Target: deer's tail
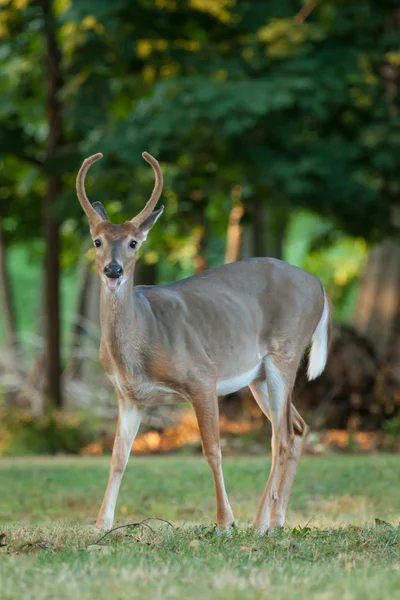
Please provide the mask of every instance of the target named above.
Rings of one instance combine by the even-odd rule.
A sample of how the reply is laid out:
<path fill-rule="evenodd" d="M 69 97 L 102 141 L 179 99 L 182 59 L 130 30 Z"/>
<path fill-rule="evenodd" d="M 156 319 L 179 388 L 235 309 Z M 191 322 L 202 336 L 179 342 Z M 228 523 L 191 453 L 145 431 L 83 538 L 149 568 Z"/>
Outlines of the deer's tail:
<path fill-rule="evenodd" d="M 313 380 L 320 376 L 325 368 L 328 356 L 328 352 L 330 343 L 332 322 L 331 306 L 324 289 L 324 304 L 321 317 L 312 337 L 307 373 L 309 381 Z"/>

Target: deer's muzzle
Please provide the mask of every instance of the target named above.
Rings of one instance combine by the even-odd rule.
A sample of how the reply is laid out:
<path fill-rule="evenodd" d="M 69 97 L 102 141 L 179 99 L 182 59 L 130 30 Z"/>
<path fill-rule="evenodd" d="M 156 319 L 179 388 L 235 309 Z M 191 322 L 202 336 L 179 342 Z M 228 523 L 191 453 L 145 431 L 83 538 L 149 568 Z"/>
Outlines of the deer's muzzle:
<path fill-rule="evenodd" d="M 108 278 L 113 279 L 117 279 L 122 276 L 123 272 L 123 270 L 122 266 L 115 262 L 111 263 L 110 263 L 104 267 L 104 273 Z"/>

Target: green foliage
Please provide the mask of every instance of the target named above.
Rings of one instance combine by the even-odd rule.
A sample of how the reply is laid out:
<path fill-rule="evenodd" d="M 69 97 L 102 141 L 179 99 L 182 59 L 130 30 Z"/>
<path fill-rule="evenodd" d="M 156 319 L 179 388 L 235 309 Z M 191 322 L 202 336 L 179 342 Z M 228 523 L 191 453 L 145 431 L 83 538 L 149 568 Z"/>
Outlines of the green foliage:
<path fill-rule="evenodd" d="M 101 149 L 105 155 L 104 164 L 96 168 L 96 198 L 107 203 L 118 199 L 127 215 L 139 210 L 148 194 L 151 176 L 139 156 L 145 147 L 167 164 L 177 165 L 166 184 L 178 193 L 180 231 L 187 232 L 187 216 L 205 210 L 222 194 L 226 196 L 232 184 L 238 183 L 256 190 L 255 202 L 263 202 L 262 188 L 275 203 L 308 207 L 331 217 L 350 233 L 374 237 L 388 232 L 390 207 L 399 189 L 400 118 L 396 114 L 397 94 L 389 103 L 385 80 L 381 75 L 383 67 L 397 68 L 399 39 L 387 26 L 396 5 L 391 1 L 365 0 L 347 3 L 333 0 L 317 6 L 307 22 L 297 26 L 292 19 L 295 9 L 291 2 L 168 2 L 150 3 L 143 0 L 91 3 L 84 0 L 55 3 L 65 80 L 62 95 L 66 138 L 59 157 L 50 164 L 42 164 L 46 129 L 42 60 L 44 49 L 40 8 L 33 2 L 10 3 L 4 11 L 0 65 L 5 76 L 0 85 L 3 101 L 0 110 L 1 176 L 8 179 L 3 191 L 14 203 L 1 201 L 2 215 L 16 219 L 12 239 L 29 229 L 36 212 L 23 208 L 37 206 L 46 173 L 60 169 L 67 185 L 58 207 L 59 218 L 73 218 L 80 229 L 84 222 L 73 190 L 73 179 L 83 155 Z M 204 197 L 199 203 L 188 202 L 191 190 L 201 188 Z M 226 213 L 213 214 L 213 219 L 226 223 Z"/>
<path fill-rule="evenodd" d="M 326 288 L 333 304 L 335 320 L 342 322 L 351 321 L 357 297 L 359 275 L 363 268 L 367 257 L 368 247 L 364 239 L 347 236 L 338 230 L 334 229 L 332 222 L 307 211 L 299 211 L 291 215 L 289 222 L 284 255 L 284 259 L 293 264 L 310 272 L 319 277 Z"/>
<path fill-rule="evenodd" d="M 386 422 L 383 427 L 384 431 L 391 435 L 394 440 L 398 440 L 400 437 L 400 418 L 396 416 L 396 418 L 391 419 Z"/>
<path fill-rule="evenodd" d="M 78 454 L 82 448 L 96 439 L 98 433 L 96 420 L 90 415 L 73 414 L 52 412 L 42 416 L 38 416 L 26 411 L 1 409 L 0 442 L 0 455 L 30 455 L 63 453 L 70 454 Z"/>

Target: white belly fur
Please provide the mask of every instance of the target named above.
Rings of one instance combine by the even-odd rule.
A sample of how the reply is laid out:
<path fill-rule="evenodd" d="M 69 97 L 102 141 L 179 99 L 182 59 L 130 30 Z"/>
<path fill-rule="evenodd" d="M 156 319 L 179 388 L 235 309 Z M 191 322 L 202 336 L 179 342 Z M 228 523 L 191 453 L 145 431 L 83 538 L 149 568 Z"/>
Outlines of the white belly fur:
<path fill-rule="evenodd" d="M 144 379 L 135 380 L 132 386 L 126 386 L 116 375 L 108 376 L 114 386 L 119 390 L 122 395 L 130 390 L 139 400 L 149 400 L 160 395 L 167 393 L 176 394 L 176 391 L 165 385 Z M 255 380 L 261 367 L 261 362 L 256 367 L 246 372 L 231 378 L 217 381 L 217 395 L 227 395 L 247 386 Z"/>
<path fill-rule="evenodd" d="M 261 363 L 254 368 L 240 375 L 238 375 L 229 379 L 221 380 L 217 382 L 217 391 L 218 395 L 224 395 L 232 393 L 248 385 L 254 381 L 258 374 L 260 369 Z"/>

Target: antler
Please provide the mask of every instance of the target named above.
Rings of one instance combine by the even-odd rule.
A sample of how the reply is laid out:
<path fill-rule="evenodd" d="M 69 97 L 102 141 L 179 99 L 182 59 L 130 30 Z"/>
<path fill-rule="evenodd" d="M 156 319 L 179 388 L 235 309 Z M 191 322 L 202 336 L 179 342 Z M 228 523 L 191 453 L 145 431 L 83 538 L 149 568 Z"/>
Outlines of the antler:
<path fill-rule="evenodd" d="M 85 189 L 85 178 L 88 170 L 91 165 L 103 157 L 102 153 L 97 153 L 84 160 L 84 161 L 79 171 L 76 181 L 76 185 L 77 195 L 83 209 L 92 223 L 96 225 L 103 221 L 103 219 L 96 211 L 88 199 Z"/>
<path fill-rule="evenodd" d="M 144 208 L 138 215 L 131 220 L 134 225 L 139 226 L 151 213 L 155 207 L 161 195 L 163 186 L 163 177 L 161 169 L 159 164 L 157 160 L 152 156 L 145 151 L 142 155 L 145 161 L 146 161 L 152 166 L 155 176 L 155 183 L 153 191 L 151 196 Z"/>

